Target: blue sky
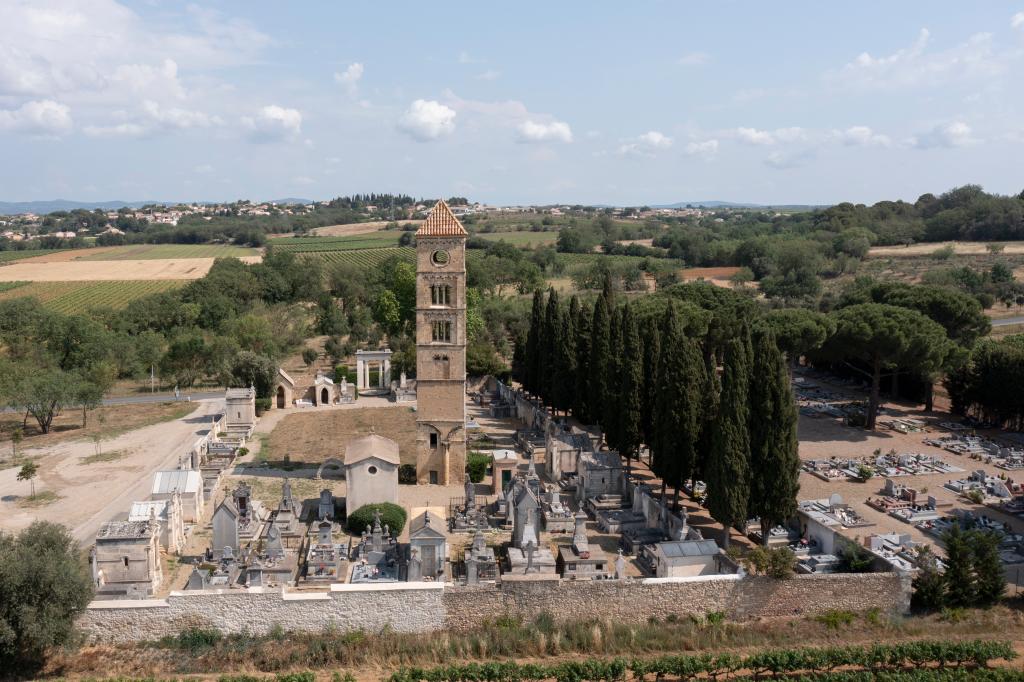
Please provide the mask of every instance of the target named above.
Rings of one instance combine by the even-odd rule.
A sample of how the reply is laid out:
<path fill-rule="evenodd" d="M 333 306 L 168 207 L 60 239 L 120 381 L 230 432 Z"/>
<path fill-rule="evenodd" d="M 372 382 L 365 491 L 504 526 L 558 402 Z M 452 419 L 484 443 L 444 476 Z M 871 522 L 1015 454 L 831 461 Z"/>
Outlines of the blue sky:
<path fill-rule="evenodd" d="M 465 3 L 209 2 L 82 0 L 0 0 L 0 199 L 169 200 L 300 197 L 324 198 L 357 192 L 392 191 L 424 196 L 459 194 L 494 203 L 605 203 L 626 205 L 712 199 L 772 203 L 822 203 L 915 197 L 973 181 L 1001 194 L 1024 190 L 1024 2 L 569 2 Z"/>

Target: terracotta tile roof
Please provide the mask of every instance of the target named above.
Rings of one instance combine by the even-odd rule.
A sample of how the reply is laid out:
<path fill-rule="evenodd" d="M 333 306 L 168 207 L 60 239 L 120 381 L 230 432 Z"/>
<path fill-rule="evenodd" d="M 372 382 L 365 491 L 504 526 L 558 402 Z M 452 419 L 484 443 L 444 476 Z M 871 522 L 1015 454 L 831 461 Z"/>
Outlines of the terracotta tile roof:
<path fill-rule="evenodd" d="M 416 236 L 466 236 L 468 233 L 452 212 L 444 200 L 439 200 L 416 232 Z"/>

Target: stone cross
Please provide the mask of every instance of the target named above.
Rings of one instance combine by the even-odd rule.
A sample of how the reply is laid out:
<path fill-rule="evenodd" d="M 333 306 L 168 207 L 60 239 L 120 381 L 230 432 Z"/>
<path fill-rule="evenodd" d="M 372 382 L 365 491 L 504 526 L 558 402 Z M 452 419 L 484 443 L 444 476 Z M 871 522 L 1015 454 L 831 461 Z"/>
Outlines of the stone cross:
<path fill-rule="evenodd" d="M 535 545 L 532 539 L 526 544 L 525 549 L 527 556 L 527 564 L 525 568 L 524 573 L 528 573 L 532 570 L 533 566 L 533 561 L 535 549 Z"/>

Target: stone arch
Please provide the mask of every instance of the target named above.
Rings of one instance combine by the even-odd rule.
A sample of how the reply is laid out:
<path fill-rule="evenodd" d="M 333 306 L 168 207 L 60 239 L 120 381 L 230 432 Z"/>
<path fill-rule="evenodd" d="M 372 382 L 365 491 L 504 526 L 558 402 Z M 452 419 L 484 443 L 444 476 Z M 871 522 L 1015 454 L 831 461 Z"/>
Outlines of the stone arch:
<path fill-rule="evenodd" d="M 344 470 L 344 464 L 342 460 L 334 457 L 328 457 L 318 468 L 316 474 L 316 479 L 320 479 L 325 468 L 332 467 Z"/>
<path fill-rule="evenodd" d="M 330 405 L 330 393 L 327 387 L 322 387 L 320 394 L 320 405 Z"/>
<path fill-rule="evenodd" d="M 282 409 L 286 407 L 285 389 L 283 385 L 278 385 L 276 393 L 276 404 L 277 408 Z"/>

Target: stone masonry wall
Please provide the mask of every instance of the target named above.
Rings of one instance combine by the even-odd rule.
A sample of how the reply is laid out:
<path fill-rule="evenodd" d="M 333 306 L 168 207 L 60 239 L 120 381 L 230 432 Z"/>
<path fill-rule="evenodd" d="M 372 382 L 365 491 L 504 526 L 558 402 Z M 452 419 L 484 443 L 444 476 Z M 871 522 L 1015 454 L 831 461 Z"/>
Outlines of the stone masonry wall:
<path fill-rule="evenodd" d="M 173 593 L 165 600 L 93 602 L 78 626 L 93 639 L 112 641 L 149 640 L 175 634 L 188 627 L 215 627 L 225 633 L 248 632 L 262 633 L 277 624 L 286 630 L 317 632 L 330 625 L 342 631 L 357 630 L 378 631 L 386 626 L 400 632 L 467 631 L 505 614 L 529 619 L 544 611 L 564 620 L 597 617 L 632 623 L 643 623 L 650 617 L 697 615 L 720 611 L 735 619 L 817 614 L 833 609 L 860 611 L 874 608 L 904 612 L 909 608 L 910 580 L 891 573 L 803 575 L 780 581 L 760 577 L 714 576 L 692 579 L 653 579 L 626 582 L 608 581 L 582 582 L 543 580 L 508 580 L 501 584 L 463 587 L 433 583 L 402 583 L 370 589 L 351 585 L 337 585 L 328 593 L 282 593 L 278 591 L 225 591 L 218 593 Z"/>

